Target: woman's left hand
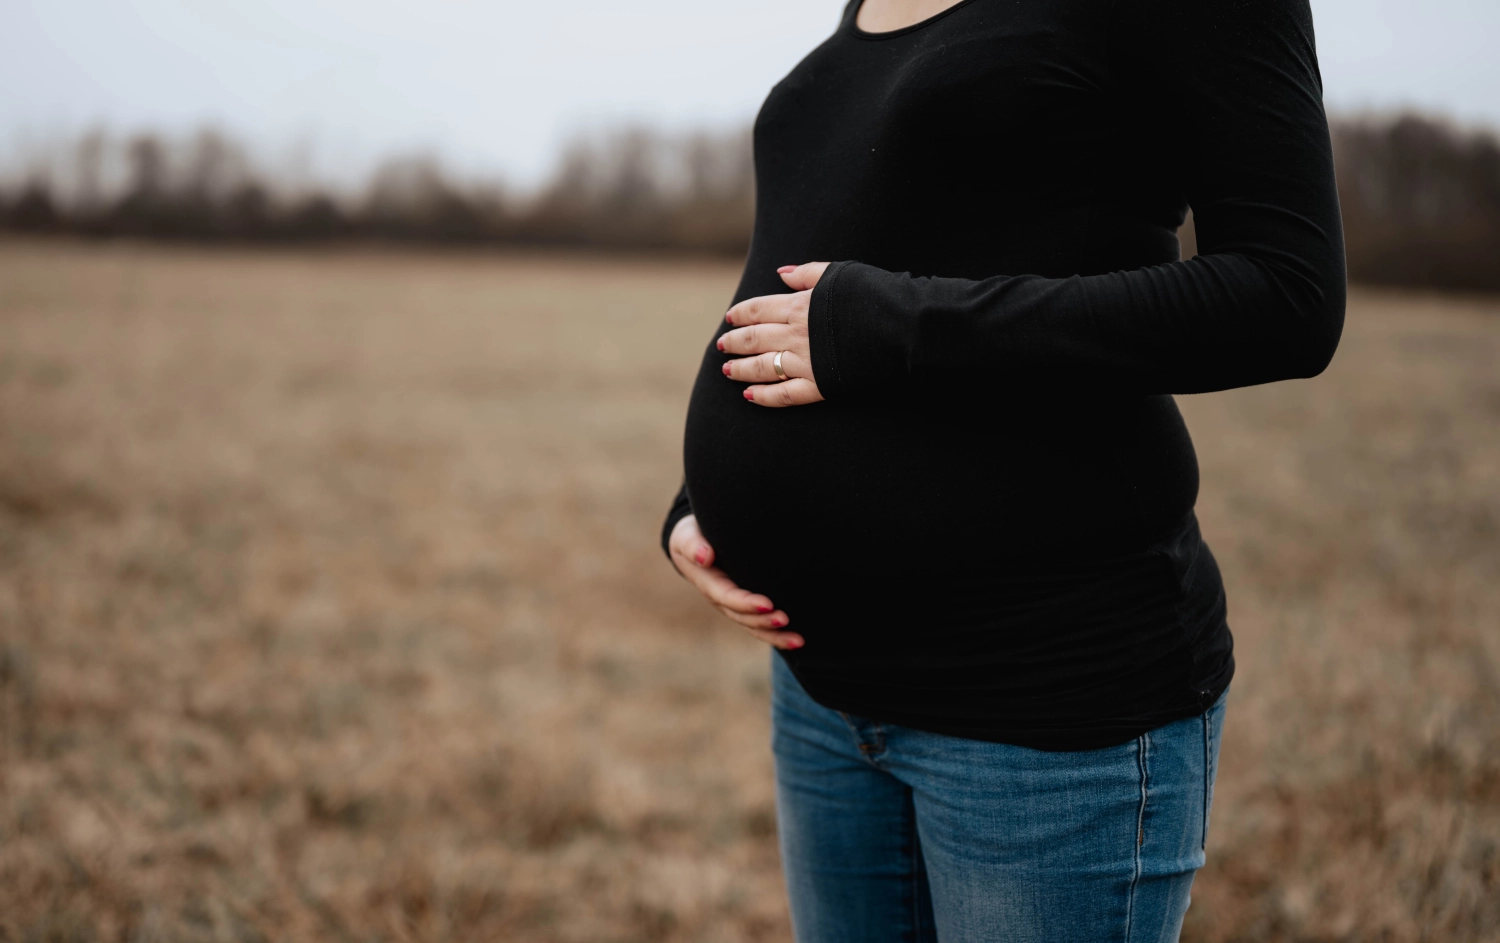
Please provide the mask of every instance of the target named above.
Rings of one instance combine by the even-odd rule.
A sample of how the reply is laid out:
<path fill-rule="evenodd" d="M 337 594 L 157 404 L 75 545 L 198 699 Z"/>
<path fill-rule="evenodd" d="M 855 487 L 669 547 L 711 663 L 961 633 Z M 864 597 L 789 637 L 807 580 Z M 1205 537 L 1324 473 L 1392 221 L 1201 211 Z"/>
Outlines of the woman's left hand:
<path fill-rule="evenodd" d="M 717 346 L 720 351 L 739 356 L 724 365 L 723 372 L 732 379 L 751 384 L 744 391 L 745 398 L 759 405 L 777 407 L 815 403 L 823 400 L 812 371 L 808 325 L 808 316 L 811 292 L 828 266 L 828 262 L 812 262 L 796 266 L 784 266 L 777 271 L 794 293 L 761 296 L 744 300 L 727 311 L 726 320 L 737 327 L 720 336 Z M 775 373 L 774 358 L 779 351 L 782 355 L 781 367 L 788 379 L 783 380 Z"/>

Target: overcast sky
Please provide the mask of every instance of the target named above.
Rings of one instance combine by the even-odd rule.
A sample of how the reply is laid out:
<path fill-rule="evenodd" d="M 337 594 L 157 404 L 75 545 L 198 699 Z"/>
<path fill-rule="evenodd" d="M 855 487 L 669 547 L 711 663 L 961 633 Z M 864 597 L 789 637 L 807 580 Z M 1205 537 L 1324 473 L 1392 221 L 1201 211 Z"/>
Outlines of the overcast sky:
<path fill-rule="evenodd" d="M 768 88 L 833 28 L 844 0 L 534 0 L 0 0 L 0 151 L 23 149 L 101 123 L 122 131 L 148 127 L 176 132 L 214 123 L 274 152 L 312 149 L 315 165 L 328 173 L 361 173 L 377 155 L 418 150 L 434 151 L 463 171 L 532 184 L 547 171 L 562 139 L 579 129 L 624 120 L 645 120 L 670 127 L 734 125 L 751 117 Z M 1312 0 L 1328 104 L 1336 110 L 1422 106 L 1473 123 L 1500 124 L 1500 0 Z"/>

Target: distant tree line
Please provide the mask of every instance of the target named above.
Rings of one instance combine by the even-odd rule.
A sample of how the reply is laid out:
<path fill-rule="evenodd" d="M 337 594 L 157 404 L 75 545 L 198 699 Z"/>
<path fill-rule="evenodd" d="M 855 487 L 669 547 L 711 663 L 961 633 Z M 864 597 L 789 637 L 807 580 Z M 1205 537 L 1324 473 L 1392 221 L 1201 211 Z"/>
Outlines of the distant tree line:
<path fill-rule="evenodd" d="M 1488 132 L 1465 132 L 1443 122 L 1408 114 L 1389 120 L 1344 121 L 1333 125 L 1333 141 L 1351 278 L 1374 283 L 1486 290 L 1500 290 L 1500 140 Z"/>
<path fill-rule="evenodd" d="M 575 140 L 563 153 L 552 179 L 537 193 L 517 196 L 498 183 L 464 181 L 428 156 L 403 157 L 382 163 L 359 191 L 339 192 L 331 186 L 299 185 L 258 166 L 242 143 L 211 129 L 181 140 L 144 133 L 122 138 L 96 131 L 33 159 L 8 182 L 0 182 L 0 231 L 221 242 L 304 242 L 362 239 L 447 244 L 515 244 L 658 248 L 737 253 L 745 249 L 753 216 L 753 171 L 748 131 L 671 135 L 643 128 L 624 128 Z"/>
<path fill-rule="evenodd" d="M 0 231 L 207 241 L 278 242 L 368 239 L 430 243 L 625 247 L 741 253 L 746 247 L 753 218 L 753 169 L 748 131 L 671 135 L 643 128 L 628 128 L 577 140 L 565 150 L 553 177 L 537 194 L 517 195 L 499 184 L 465 182 L 428 157 L 387 161 L 358 192 L 336 192 L 330 187 L 294 186 L 255 165 L 244 145 L 211 130 L 181 140 L 146 134 L 118 139 L 96 131 L 46 155 L 0 185 Z M 1488 290 L 1500 290 L 1500 141 L 1490 132 L 1466 131 L 1431 117 L 1410 115 L 1338 120 L 1332 130 L 1352 278 L 1368 282 Z"/>

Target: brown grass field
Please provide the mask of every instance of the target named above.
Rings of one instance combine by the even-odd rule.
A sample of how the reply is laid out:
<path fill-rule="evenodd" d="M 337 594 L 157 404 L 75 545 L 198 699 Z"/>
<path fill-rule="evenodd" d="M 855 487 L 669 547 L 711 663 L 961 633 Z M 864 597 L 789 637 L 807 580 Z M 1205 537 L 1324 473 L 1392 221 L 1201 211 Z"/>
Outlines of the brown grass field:
<path fill-rule="evenodd" d="M 790 938 L 775 848 L 764 650 L 712 614 L 671 571 L 655 545 L 659 520 L 678 481 L 681 419 L 698 356 L 737 279 L 735 265 L 676 260 L 342 250 L 294 253 L 0 241 L 0 941 L 734 941 Z M 1208 854 L 1184 937 L 1193 941 L 1500 941 L 1500 300 L 1355 291 L 1341 354 L 1323 378 L 1182 400 L 1202 453 L 1202 523 L 1226 573 L 1239 656 Z"/>

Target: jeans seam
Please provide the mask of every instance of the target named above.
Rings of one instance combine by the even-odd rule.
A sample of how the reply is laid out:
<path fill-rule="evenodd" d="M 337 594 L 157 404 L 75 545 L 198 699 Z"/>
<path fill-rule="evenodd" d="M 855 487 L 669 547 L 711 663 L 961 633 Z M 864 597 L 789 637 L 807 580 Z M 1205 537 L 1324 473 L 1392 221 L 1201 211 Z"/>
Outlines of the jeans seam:
<path fill-rule="evenodd" d="M 1148 790 L 1148 763 L 1149 733 L 1137 738 L 1137 758 L 1140 781 L 1140 798 L 1137 819 L 1137 839 L 1135 846 L 1132 875 L 1127 896 L 1127 905 L 1125 925 L 1125 940 L 1129 943 L 1131 936 L 1135 893 L 1142 871 L 1142 858 L 1144 839 L 1144 818 L 1146 813 Z"/>
<path fill-rule="evenodd" d="M 920 941 L 922 937 L 920 898 L 920 884 L 921 876 L 918 866 L 918 841 L 914 808 L 909 823 L 909 838 L 908 843 L 911 878 L 911 915 L 913 930 L 913 941 Z"/>
<path fill-rule="evenodd" d="M 1210 721 L 1208 711 L 1202 715 L 1202 724 L 1204 757 L 1202 802 L 1202 833 L 1200 845 L 1200 850 L 1206 851 L 1206 843 L 1209 808 L 1209 798 L 1211 767 Z"/>

